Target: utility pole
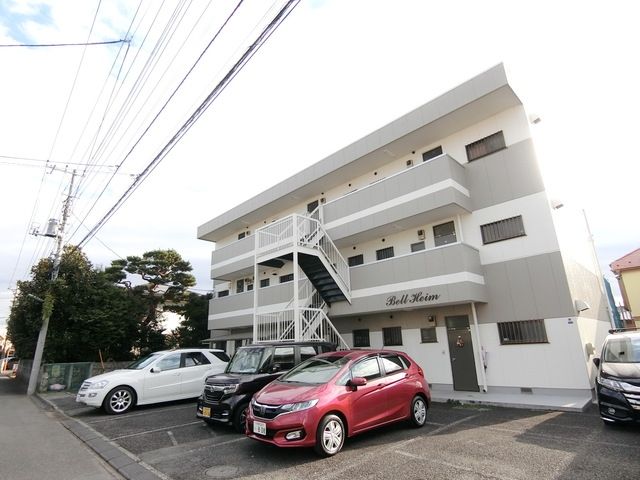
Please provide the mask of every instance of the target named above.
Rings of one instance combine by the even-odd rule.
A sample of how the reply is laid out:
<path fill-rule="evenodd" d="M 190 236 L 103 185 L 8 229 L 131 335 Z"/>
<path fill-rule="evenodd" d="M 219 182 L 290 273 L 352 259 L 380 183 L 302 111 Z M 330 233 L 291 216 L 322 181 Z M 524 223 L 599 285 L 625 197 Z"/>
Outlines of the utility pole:
<path fill-rule="evenodd" d="M 73 187 L 76 174 L 76 170 L 73 170 L 67 197 L 64 203 L 62 220 L 58 231 L 56 235 L 56 244 L 53 265 L 49 290 L 46 295 L 42 307 L 42 325 L 40 330 L 30 374 L 27 392 L 28 396 L 35 394 L 47 333 L 49 320 L 53 309 L 54 303 L 53 291 L 52 286 L 58 276 L 62 253 L 65 227 L 71 208 Z"/>

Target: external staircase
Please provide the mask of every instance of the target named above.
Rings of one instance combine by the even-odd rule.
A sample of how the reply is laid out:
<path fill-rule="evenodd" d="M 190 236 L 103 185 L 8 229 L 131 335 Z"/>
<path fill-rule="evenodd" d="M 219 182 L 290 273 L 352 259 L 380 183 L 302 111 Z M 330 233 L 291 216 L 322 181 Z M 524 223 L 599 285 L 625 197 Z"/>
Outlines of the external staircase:
<path fill-rule="evenodd" d="M 259 266 L 283 264 L 287 260 L 293 262 L 293 297 L 286 307 L 273 312 L 260 306 L 258 292 L 254 289 L 254 341 L 300 341 L 323 340 L 330 341 L 345 349 L 349 348 L 327 315 L 329 305 L 337 301 L 351 301 L 349 268 L 347 263 L 323 227 L 318 209 L 308 215 L 293 214 L 256 231 L 255 260 L 255 278 L 258 278 Z"/>

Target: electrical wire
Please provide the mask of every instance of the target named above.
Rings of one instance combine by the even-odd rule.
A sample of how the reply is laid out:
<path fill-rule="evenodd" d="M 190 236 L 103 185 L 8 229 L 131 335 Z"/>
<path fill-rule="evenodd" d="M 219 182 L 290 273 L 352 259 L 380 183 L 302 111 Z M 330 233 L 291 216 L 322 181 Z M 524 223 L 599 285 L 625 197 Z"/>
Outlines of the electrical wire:
<path fill-rule="evenodd" d="M 0 46 L 5 48 L 10 47 L 57 47 L 80 46 L 108 45 L 122 43 L 126 43 L 130 40 L 122 39 L 117 40 L 94 42 L 68 43 L 62 43 L 40 44 L 0 44 Z"/>
<path fill-rule="evenodd" d="M 131 148 L 119 164 L 120 166 L 127 160 L 144 137 L 151 128 L 191 74 L 202 59 L 205 54 L 227 25 L 243 3 L 243 0 L 240 0 L 219 28 L 185 75 L 162 106 Z M 106 191 L 110 183 L 111 178 L 101 192 L 89 210 L 84 216 L 81 225 L 85 222 L 88 216 L 95 207 L 98 201 Z M 71 237 L 72 239 L 78 229 L 76 229 Z M 138 180 L 139 176 L 135 179 Z"/>
<path fill-rule="evenodd" d="M 298 4 L 300 0 L 289 0 L 280 10 L 276 16 L 263 30 L 257 39 L 252 43 L 241 57 L 214 88 L 207 97 L 154 158 L 113 206 L 79 243 L 78 247 L 85 245 L 119 209 L 130 196 L 175 146 L 226 87 L 260 48 L 264 43 Z"/>

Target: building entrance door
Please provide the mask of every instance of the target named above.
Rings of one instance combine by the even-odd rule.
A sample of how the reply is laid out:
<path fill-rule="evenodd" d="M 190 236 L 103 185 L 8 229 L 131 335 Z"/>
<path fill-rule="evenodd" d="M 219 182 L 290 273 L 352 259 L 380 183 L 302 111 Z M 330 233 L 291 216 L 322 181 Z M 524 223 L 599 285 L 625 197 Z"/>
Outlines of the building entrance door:
<path fill-rule="evenodd" d="M 447 331 L 454 390 L 459 391 L 479 391 L 474 358 L 472 339 L 469 324 L 469 320 L 467 315 L 445 317 Z"/>

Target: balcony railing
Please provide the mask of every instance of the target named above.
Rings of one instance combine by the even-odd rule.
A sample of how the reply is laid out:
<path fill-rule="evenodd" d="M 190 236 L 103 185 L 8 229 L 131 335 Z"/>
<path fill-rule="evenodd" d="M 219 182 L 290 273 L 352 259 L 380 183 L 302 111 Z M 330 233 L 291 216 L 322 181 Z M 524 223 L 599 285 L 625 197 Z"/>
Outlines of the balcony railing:
<path fill-rule="evenodd" d="M 310 248 L 319 252 L 342 283 L 347 295 L 350 290 L 349 265 L 324 229 L 321 223 L 318 219 L 306 217 L 298 214 L 294 214 L 259 229 L 256 233 L 257 237 L 256 254 L 258 261 L 269 256 L 281 251 L 290 249 L 296 246 Z"/>
<path fill-rule="evenodd" d="M 296 310 L 292 308 L 274 312 L 261 313 L 256 316 L 254 338 L 256 342 L 279 341 L 328 341 L 337 345 L 338 349 L 349 349 L 348 345 L 331 322 L 322 308 L 299 308 L 300 329 L 295 328 Z"/>

